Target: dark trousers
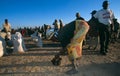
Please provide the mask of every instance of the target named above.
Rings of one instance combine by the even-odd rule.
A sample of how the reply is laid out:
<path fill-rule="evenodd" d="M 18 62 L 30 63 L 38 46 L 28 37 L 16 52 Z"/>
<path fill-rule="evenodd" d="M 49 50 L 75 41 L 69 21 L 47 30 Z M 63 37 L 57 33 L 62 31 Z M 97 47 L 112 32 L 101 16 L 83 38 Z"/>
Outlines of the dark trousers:
<path fill-rule="evenodd" d="M 110 26 L 109 25 L 105 25 L 101 23 L 99 23 L 99 30 L 100 44 L 100 50 L 101 52 L 107 50 L 108 48 L 109 43 L 110 39 Z"/>

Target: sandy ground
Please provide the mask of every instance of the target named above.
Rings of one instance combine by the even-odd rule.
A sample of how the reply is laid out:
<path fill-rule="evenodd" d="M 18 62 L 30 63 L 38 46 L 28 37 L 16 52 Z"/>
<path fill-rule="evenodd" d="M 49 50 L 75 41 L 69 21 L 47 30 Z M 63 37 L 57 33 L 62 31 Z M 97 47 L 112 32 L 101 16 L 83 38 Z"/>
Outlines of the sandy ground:
<path fill-rule="evenodd" d="M 115 44 L 111 43 L 109 49 L 109 53 L 105 56 L 99 54 L 99 49 L 95 50 L 92 50 L 86 49 L 86 46 L 83 47 L 83 54 L 82 58 L 78 60 L 78 73 L 74 74 L 68 74 L 68 71 L 71 70 L 72 66 L 71 68 L 70 63 L 67 57 L 68 56 L 62 56 L 62 62 L 60 66 L 56 66 L 52 65 L 51 61 L 55 54 L 57 54 L 61 49 L 61 47 L 59 47 L 59 43 L 54 42 L 54 43 L 47 41 L 49 42 L 44 41 L 44 47 L 40 48 L 35 46 L 35 45 L 32 41 L 25 39 L 26 47 L 29 50 L 22 54 L 16 53 L 14 53 L 8 56 L 4 56 L 0 58 L 0 76 L 120 76 L 120 40 L 118 40 Z"/>

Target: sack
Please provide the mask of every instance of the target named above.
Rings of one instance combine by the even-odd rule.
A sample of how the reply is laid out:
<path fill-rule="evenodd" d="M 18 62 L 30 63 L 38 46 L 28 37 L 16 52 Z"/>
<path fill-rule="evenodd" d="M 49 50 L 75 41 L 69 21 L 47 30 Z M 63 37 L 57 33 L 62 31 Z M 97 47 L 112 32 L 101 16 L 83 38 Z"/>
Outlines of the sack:
<path fill-rule="evenodd" d="M 83 40 L 81 43 L 72 43 L 67 46 L 68 54 L 68 56 L 70 60 L 74 59 L 79 58 L 82 56 L 82 44 Z"/>
<path fill-rule="evenodd" d="M 2 44 L 2 41 L 0 41 L 0 57 L 2 57 L 4 53 L 3 47 L 4 48 Z"/>
<path fill-rule="evenodd" d="M 22 45 L 22 36 L 20 32 L 16 32 L 14 38 L 13 43 L 14 47 L 14 51 L 21 53 L 24 53 L 25 52 Z"/>
<path fill-rule="evenodd" d="M 75 31 L 75 33 L 73 39 L 72 37 L 71 43 L 67 45 L 68 55 L 68 56 L 70 60 L 74 59 L 79 58 L 82 56 L 82 44 L 85 37 L 89 29 L 89 26 L 85 21 L 81 20 L 76 20 L 75 28 L 76 26 Z"/>
<path fill-rule="evenodd" d="M 61 62 L 62 58 L 57 55 L 55 55 L 55 56 L 51 61 L 53 65 L 58 66 L 62 63 Z"/>

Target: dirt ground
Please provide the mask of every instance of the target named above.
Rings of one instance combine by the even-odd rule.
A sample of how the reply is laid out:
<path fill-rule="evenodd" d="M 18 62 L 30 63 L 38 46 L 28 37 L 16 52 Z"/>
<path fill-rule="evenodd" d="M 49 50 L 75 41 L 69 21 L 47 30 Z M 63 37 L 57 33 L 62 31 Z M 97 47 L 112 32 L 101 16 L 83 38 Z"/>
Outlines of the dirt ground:
<path fill-rule="evenodd" d="M 25 39 L 25 43 L 28 50 L 24 54 L 14 53 L 8 56 L 4 56 L 0 58 L 0 76 L 120 76 L 120 40 L 116 41 L 118 42 L 112 43 L 110 44 L 109 51 L 107 55 L 105 56 L 99 54 L 99 49 L 95 50 L 91 50 L 87 49 L 85 45 L 84 44 L 83 50 L 83 54 L 82 58 L 78 60 L 78 73 L 74 74 L 69 74 L 68 71 L 71 70 L 72 66 L 71 68 L 70 63 L 67 56 L 62 56 L 62 62 L 60 66 L 56 66 L 52 65 L 51 61 L 55 54 L 57 54 L 61 49 L 60 44 L 56 42 L 45 41 L 43 42 L 44 44 L 42 48 L 37 47 L 30 39 L 26 38 Z"/>

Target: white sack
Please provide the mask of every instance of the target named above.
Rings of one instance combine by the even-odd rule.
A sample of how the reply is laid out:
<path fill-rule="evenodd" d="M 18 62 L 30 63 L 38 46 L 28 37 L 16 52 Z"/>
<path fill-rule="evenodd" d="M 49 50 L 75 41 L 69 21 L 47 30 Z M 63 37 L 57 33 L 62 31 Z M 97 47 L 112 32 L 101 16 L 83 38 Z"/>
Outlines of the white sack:
<path fill-rule="evenodd" d="M 2 41 L 0 41 L 0 57 L 2 57 L 4 53 L 3 48 Z"/>
<path fill-rule="evenodd" d="M 5 54 L 7 54 L 6 49 L 6 43 L 4 39 L 0 36 L 0 57 L 1 57 Z"/>
<path fill-rule="evenodd" d="M 42 37 L 41 33 L 38 33 L 37 39 L 38 37 L 37 45 L 38 47 L 42 47 L 43 46 Z"/>
<path fill-rule="evenodd" d="M 13 38 L 14 38 L 13 41 L 14 49 L 12 49 L 16 52 L 23 53 L 25 52 L 23 48 L 23 47 L 22 43 L 23 45 L 22 40 L 22 36 L 20 32 L 16 32 Z"/>

